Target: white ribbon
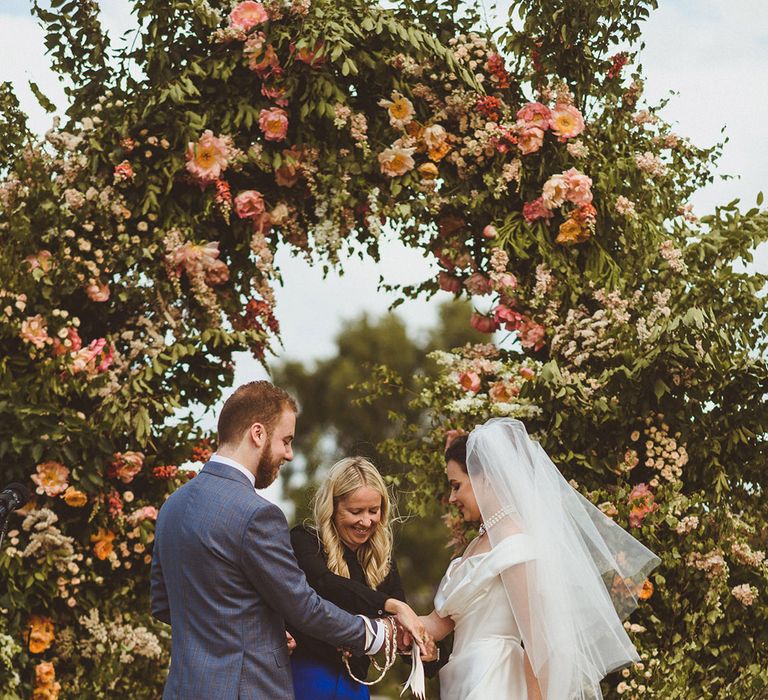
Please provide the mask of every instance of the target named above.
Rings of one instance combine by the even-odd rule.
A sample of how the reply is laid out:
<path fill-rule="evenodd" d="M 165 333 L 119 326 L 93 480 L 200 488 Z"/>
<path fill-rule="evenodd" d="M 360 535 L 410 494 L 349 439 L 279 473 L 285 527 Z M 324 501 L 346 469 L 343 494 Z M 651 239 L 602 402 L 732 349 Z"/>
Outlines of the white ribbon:
<path fill-rule="evenodd" d="M 425 679 L 424 670 L 420 654 L 420 650 L 415 640 L 412 646 L 412 666 L 410 674 L 400 693 L 401 697 L 409 688 L 413 695 L 420 700 L 425 700 Z"/>

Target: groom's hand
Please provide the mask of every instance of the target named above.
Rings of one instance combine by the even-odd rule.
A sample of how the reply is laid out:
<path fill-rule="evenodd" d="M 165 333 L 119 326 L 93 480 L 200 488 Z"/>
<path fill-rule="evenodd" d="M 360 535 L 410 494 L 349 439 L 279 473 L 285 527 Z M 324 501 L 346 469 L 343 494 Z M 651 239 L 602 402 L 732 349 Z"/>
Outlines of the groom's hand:
<path fill-rule="evenodd" d="M 286 629 L 286 636 L 287 646 L 289 654 L 293 653 L 297 646 L 297 644 L 295 640 L 290 633 Z"/>

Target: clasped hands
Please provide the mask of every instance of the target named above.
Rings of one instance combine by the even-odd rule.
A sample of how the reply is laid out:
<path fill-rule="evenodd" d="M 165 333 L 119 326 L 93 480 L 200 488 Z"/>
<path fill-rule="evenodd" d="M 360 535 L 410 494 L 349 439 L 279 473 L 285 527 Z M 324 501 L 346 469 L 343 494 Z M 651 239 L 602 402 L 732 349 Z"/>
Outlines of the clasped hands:
<path fill-rule="evenodd" d="M 418 645 L 422 661 L 428 662 L 437 659 L 437 648 L 433 638 L 426 629 L 422 621 L 406 603 L 395 599 L 388 599 L 384 609 L 393 615 L 397 623 L 397 646 L 400 654 L 410 654 L 414 642 Z"/>

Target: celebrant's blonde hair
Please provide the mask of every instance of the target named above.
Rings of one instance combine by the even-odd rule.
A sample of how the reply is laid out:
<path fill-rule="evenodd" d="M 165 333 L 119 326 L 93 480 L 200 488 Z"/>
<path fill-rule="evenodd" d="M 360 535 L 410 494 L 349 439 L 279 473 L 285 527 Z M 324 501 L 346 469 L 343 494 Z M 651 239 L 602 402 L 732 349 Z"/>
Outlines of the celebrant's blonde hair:
<path fill-rule="evenodd" d="M 336 527 L 334 518 L 339 501 L 359 488 L 367 486 L 381 494 L 381 518 L 369 540 L 358 548 L 356 554 L 365 575 L 368 585 L 375 589 L 386 577 L 390 570 L 392 553 L 392 532 L 390 518 L 391 506 L 389 494 L 381 474 L 370 461 L 360 456 L 344 458 L 332 466 L 325 481 L 317 491 L 313 500 L 313 511 L 315 527 L 327 558 L 329 571 L 349 579 L 349 569 L 344 557 L 344 546 Z"/>

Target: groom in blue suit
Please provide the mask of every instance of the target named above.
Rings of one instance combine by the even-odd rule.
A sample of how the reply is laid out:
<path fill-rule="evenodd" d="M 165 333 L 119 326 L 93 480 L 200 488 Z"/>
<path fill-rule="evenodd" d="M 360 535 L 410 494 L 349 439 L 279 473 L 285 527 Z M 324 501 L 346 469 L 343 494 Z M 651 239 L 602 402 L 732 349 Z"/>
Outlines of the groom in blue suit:
<path fill-rule="evenodd" d="M 294 400 L 285 392 L 264 380 L 240 386 L 223 406 L 218 422 L 218 450 L 197 476 L 173 493 L 161 508 L 157 521 L 152 563 L 151 592 L 152 615 L 172 626 L 172 661 L 163 696 L 164 700 L 290 700 L 294 698 L 286 637 L 286 621 L 311 636 L 360 654 L 377 652 L 383 641 L 383 624 L 351 615 L 321 598 L 310 588 L 293 555 L 286 518 L 280 509 L 256 493 L 273 482 L 283 462 L 291 460 L 297 408 Z"/>

